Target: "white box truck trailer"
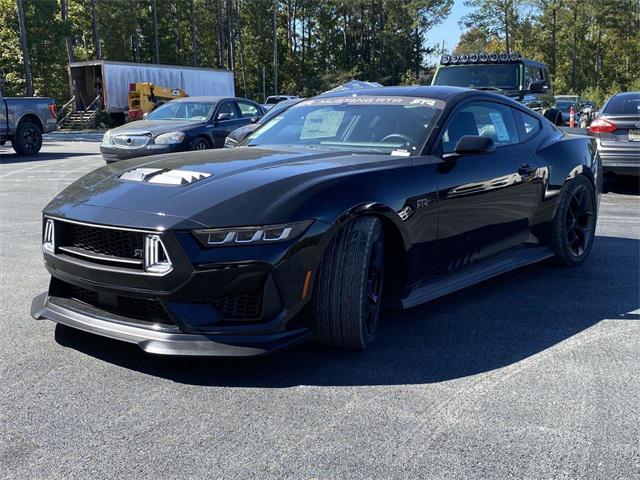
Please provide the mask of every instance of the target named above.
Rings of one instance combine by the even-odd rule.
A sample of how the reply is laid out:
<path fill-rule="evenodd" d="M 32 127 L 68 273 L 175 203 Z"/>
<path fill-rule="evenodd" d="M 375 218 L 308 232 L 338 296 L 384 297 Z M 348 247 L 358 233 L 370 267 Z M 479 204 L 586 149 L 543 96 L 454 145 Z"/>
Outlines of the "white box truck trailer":
<path fill-rule="evenodd" d="M 78 110 L 93 109 L 98 106 L 111 115 L 114 120 L 119 123 L 123 122 L 125 113 L 128 107 L 129 84 L 149 81 L 155 85 L 183 90 L 190 96 L 206 95 L 219 96 L 235 96 L 234 77 L 232 71 L 180 66 L 94 60 L 73 63 L 69 64 L 70 89 Z"/>

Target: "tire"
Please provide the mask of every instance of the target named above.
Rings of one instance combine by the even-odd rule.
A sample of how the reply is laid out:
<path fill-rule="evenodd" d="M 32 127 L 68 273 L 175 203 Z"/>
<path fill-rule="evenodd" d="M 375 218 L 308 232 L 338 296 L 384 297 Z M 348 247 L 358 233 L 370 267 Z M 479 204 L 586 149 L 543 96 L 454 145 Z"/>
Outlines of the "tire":
<path fill-rule="evenodd" d="M 42 145 L 42 131 L 38 124 L 28 121 L 21 121 L 18 125 L 14 136 L 11 141 L 12 146 L 16 153 L 21 156 L 37 154 L 40 150 Z"/>
<path fill-rule="evenodd" d="M 593 186 L 588 179 L 583 176 L 578 176 L 568 184 L 561 195 L 550 233 L 550 246 L 558 263 L 568 266 L 573 266 L 584 262 L 589 255 L 593 245 L 597 220 L 596 197 Z"/>
<path fill-rule="evenodd" d="M 550 108 L 544 112 L 544 117 L 550 121 L 552 123 L 557 126 L 559 126 L 563 125 L 563 121 L 561 112 L 558 110 L 554 108 Z"/>
<path fill-rule="evenodd" d="M 313 325 L 316 339 L 322 344 L 351 349 L 364 349 L 372 342 L 375 336 L 379 319 L 383 289 L 384 269 L 384 255 L 383 232 L 381 221 L 375 217 L 365 216 L 351 221 L 337 233 L 328 246 L 316 278 L 312 303 Z"/>
<path fill-rule="evenodd" d="M 205 150 L 211 148 L 209 142 L 205 139 L 201 137 L 197 137 L 191 146 L 190 149 L 194 151 L 197 150 Z"/>

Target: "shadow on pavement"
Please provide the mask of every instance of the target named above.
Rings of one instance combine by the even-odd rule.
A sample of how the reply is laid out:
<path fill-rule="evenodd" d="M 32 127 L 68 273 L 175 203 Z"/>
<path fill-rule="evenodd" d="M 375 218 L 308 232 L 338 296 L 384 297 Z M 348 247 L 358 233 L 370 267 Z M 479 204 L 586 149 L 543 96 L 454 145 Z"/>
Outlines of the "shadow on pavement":
<path fill-rule="evenodd" d="M 606 175 L 603 189 L 605 193 L 615 193 L 629 195 L 640 195 L 640 176 L 621 176 L 619 175 L 613 176 Z"/>
<path fill-rule="evenodd" d="M 376 342 L 365 352 L 342 351 L 313 345 L 307 345 L 256 359 L 180 358 L 153 356 L 144 353 L 135 346 L 91 335 L 58 325 L 56 331 L 57 343 L 119 366 L 182 383 L 195 385 L 279 388 L 301 385 L 388 385 L 433 383 L 472 375 L 504 367 L 541 352 L 593 326 L 602 320 L 637 321 L 639 303 L 640 240 L 600 236 L 596 240 L 591 258 L 583 265 L 573 268 L 560 267 L 548 262 L 515 271 L 407 311 L 386 311 Z"/>
<path fill-rule="evenodd" d="M 88 152 L 78 153 L 52 152 L 41 152 L 35 155 L 25 156 L 16 155 L 12 150 L 6 153 L 0 150 L 0 164 L 30 163 L 55 160 L 65 160 L 74 157 L 96 155 L 96 153 L 86 153 Z"/>

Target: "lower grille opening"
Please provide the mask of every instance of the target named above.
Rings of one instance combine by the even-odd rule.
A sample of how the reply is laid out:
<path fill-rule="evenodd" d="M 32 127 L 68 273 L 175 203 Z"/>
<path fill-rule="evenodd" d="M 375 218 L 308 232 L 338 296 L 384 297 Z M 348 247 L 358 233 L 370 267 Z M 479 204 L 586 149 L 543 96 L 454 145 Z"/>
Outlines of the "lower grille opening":
<path fill-rule="evenodd" d="M 224 319 L 233 320 L 249 320 L 258 319 L 262 316 L 263 302 L 263 290 L 255 290 L 253 291 L 238 293 L 213 299 L 208 302 L 220 313 Z"/>
<path fill-rule="evenodd" d="M 63 282 L 55 279 L 50 290 L 52 295 L 77 301 L 101 310 L 134 320 L 145 325 L 158 324 L 169 326 L 176 326 L 172 320 L 163 306 L 158 300 L 123 296 L 119 295 L 111 295 L 101 294 L 95 291 L 87 289 Z"/>

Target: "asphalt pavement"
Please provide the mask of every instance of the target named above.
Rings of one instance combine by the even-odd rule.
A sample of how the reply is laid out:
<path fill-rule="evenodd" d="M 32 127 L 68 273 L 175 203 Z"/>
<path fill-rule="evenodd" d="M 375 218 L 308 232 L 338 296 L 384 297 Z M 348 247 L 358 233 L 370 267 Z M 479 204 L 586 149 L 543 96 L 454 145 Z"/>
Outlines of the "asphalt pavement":
<path fill-rule="evenodd" d="M 612 182 L 603 197 L 595 245 L 589 262 L 572 270 L 547 263 L 527 267 L 405 312 L 386 310 L 378 340 L 367 352 L 346 352 L 308 345 L 255 360 L 181 359 L 145 355 L 135 347 L 30 318 L 30 299 L 47 288 L 48 279 L 40 253 L 41 208 L 75 178 L 101 165 L 96 142 L 48 137 L 42 152 L 34 158 L 15 157 L 7 146 L 0 148 L 0 478 L 24 479 L 93 478 L 349 479 L 354 478 L 511 478 L 640 479 L 640 199 L 637 182 Z"/>

